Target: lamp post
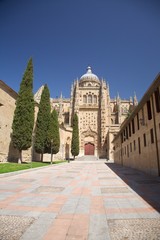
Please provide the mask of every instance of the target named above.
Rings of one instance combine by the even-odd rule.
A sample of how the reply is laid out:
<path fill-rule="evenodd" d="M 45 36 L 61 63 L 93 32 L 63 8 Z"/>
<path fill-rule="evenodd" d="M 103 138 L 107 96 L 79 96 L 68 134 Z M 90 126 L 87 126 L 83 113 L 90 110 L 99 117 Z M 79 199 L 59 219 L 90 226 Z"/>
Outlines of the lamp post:
<path fill-rule="evenodd" d="M 53 161 L 53 150 L 52 152 L 53 139 L 51 139 L 51 165 Z"/>

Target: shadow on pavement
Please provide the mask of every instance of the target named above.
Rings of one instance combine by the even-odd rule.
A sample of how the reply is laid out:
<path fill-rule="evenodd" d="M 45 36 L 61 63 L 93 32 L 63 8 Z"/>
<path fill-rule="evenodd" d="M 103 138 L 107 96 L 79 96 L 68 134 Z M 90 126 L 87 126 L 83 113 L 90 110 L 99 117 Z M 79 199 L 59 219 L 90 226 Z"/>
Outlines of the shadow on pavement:
<path fill-rule="evenodd" d="M 144 173 L 138 170 L 131 168 L 119 165 L 120 164 L 110 163 L 106 163 L 107 166 L 114 172 L 131 188 L 148 203 L 155 209 L 159 212 L 160 212 L 160 177 L 155 177 Z"/>

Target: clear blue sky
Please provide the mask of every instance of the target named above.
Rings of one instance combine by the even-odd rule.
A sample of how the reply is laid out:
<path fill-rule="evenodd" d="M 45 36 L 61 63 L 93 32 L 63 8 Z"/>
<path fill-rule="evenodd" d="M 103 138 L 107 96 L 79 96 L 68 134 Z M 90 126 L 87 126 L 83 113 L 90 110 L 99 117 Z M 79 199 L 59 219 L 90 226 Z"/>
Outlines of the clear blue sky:
<path fill-rule="evenodd" d="M 33 57 L 34 69 L 34 91 L 35 93 L 42 84 L 47 83 L 52 97 L 60 96 L 61 90 L 64 97 L 69 97 L 71 84 L 74 80 L 84 74 L 88 65 L 92 67 L 93 72 L 99 77 L 103 77 L 109 82 L 111 97 L 115 97 L 118 91 L 121 98 L 128 98 L 136 92 L 139 100 L 150 85 L 160 70 L 160 0 L 26 0 L 0 0 L 0 79 L 16 91 L 18 91 L 21 80 L 28 61 L 31 56 Z"/>

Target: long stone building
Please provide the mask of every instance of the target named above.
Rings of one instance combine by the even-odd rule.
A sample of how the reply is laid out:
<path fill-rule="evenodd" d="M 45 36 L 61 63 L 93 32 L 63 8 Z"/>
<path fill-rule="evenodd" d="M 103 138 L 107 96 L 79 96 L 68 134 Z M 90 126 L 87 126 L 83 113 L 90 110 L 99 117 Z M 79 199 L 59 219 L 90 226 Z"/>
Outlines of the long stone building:
<path fill-rule="evenodd" d="M 131 167 L 136 168 L 152 175 L 160 176 L 160 74 L 159 74 L 148 89 L 141 100 L 138 105 L 133 111 L 129 117 L 121 126 L 120 130 L 116 136 L 113 141 L 115 150 L 114 153 L 114 161 L 120 164 Z"/>
<path fill-rule="evenodd" d="M 77 113 L 79 121 L 80 151 L 79 156 L 88 155 L 94 155 L 98 157 L 104 158 L 113 159 L 113 147 L 112 140 L 119 130 L 122 123 L 137 104 L 137 100 L 136 96 L 128 100 L 122 99 L 118 96 L 113 99 L 110 97 L 109 84 L 103 79 L 99 79 L 99 77 L 92 72 L 91 67 L 87 67 L 87 72 L 78 79 L 74 81 L 71 87 L 71 97 L 67 99 L 62 97 L 54 99 L 51 99 L 52 108 L 58 109 L 59 117 L 61 140 L 60 155 L 67 158 L 71 156 L 70 150 L 71 146 L 72 128 L 72 120 L 74 113 Z M 39 103 L 43 87 L 42 85 L 35 95 L 35 100 Z"/>

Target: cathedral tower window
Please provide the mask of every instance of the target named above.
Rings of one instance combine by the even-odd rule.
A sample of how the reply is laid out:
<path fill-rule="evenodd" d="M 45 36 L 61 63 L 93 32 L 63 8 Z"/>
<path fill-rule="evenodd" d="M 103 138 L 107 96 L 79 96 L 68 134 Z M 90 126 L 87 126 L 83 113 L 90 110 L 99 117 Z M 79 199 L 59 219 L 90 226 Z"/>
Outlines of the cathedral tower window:
<path fill-rule="evenodd" d="M 87 103 L 87 96 L 85 95 L 83 95 L 83 103 Z"/>
<path fill-rule="evenodd" d="M 97 96 L 95 94 L 94 96 L 93 100 L 94 98 L 94 102 L 96 105 L 97 101 Z"/>
<path fill-rule="evenodd" d="M 88 95 L 88 103 L 92 103 L 92 95 Z"/>

